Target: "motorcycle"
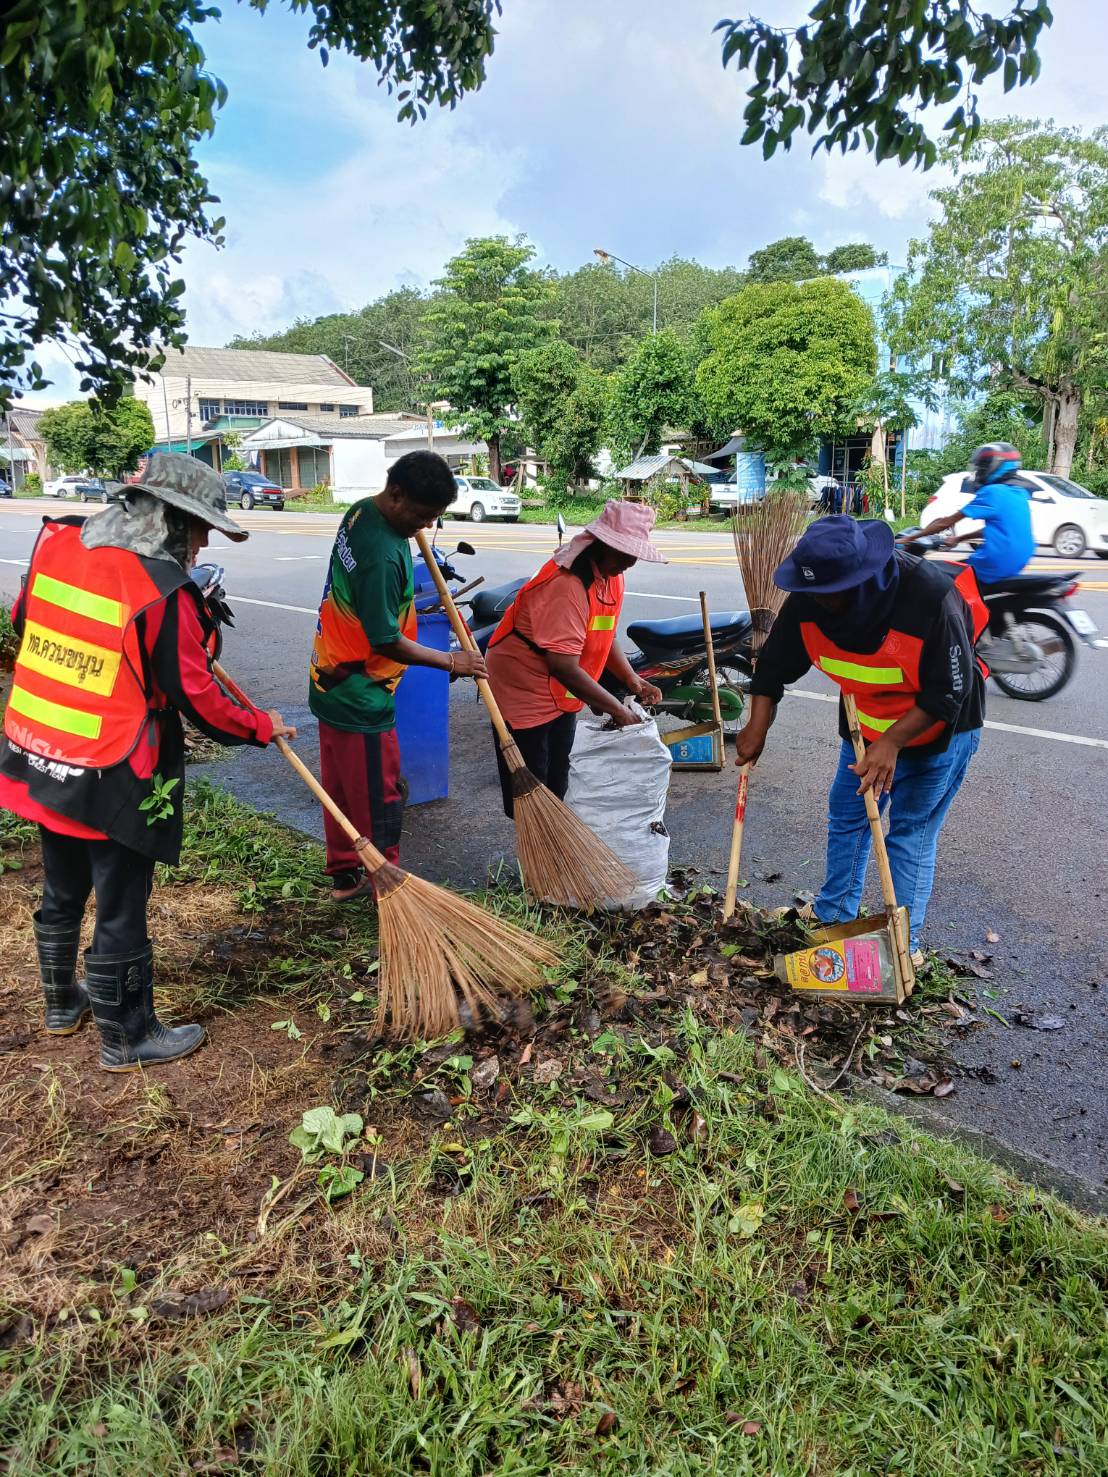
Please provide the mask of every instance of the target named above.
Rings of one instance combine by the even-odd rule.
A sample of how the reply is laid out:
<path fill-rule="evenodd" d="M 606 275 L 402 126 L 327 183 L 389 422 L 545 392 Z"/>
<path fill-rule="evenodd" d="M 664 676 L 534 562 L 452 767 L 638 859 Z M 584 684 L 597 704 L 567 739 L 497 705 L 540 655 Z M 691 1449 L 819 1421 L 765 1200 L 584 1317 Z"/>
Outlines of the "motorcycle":
<path fill-rule="evenodd" d="M 205 563 L 195 565 L 190 573 L 190 578 L 199 589 L 216 628 L 216 648 L 213 654 L 217 661 L 222 651 L 224 628 L 234 628 L 234 615 L 227 602 L 223 583 L 225 572 L 224 567 L 216 564 Z"/>
<path fill-rule="evenodd" d="M 663 701 L 655 710 L 690 723 L 710 722 L 714 716 L 703 626 L 699 615 L 665 620 L 632 622 L 626 632 L 638 649 L 627 654 L 631 670 L 660 689 Z M 751 648 L 752 623 L 747 610 L 715 614 L 710 617 L 721 715 L 725 730 L 734 731 L 740 724 L 752 675 Z M 469 621 L 478 647 L 485 653 L 493 633 L 527 580 L 519 579 L 503 585 L 482 589 L 462 603 L 469 609 Z M 615 693 L 623 691 L 607 674 L 600 683 Z"/>
<path fill-rule="evenodd" d="M 1020 574 L 994 584 L 980 585 L 980 593 L 989 612 L 989 624 L 978 643 L 978 650 L 998 688 L 1013 699 L 1038 702 L 1060 693 L 1073 675 L 1077 657 L 1077 637 L 1091 647 L 1096 645 L 1097 627 L 1087 613 L 1068 604 L 1079 589 L 1077 573 L 1072 572 Z M 897 540 L 910 552 L 921 555 L 944 548 L 944 537 L 935 535 L 921 536 L 919 529 L 908 529 Z"/>

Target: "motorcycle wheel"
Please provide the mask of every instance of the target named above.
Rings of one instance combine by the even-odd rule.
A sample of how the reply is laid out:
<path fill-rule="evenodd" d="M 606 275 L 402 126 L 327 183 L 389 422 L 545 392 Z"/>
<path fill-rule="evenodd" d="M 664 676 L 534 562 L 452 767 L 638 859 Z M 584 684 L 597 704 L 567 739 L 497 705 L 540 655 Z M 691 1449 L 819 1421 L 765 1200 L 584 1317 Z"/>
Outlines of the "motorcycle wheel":
<path fill-rule="evenodd" d="M 1032 672 L 1025 674 L 990 672 L 992 679 L 1004 693 L 1013 699 L 1036 702 L 1046 700 L 1062 690 L 1072 676 L 1076 662 L 1076 640 L 1064 620 L 1047 612 L 1025 612 L 1018 623 L 1029 639 L 1039 645 L 1047 644 L 1050 648 L 1042 665 Z M 988 654 L 985 648 L 982 653 L 987 664 Z"/>
<path fill-rule="evenodd" d="M 736 719 L 723 721 L 723 730 L 726 734 L 735 733 L 742 727 L 745 720 L 745 708 L 753 675 L 743 666 L 728 660 L 716 663 L 717 681 L 720 689 L 731 689 L 740 697 L 744 710 L 743 715 Z M 693 684 L 708 687 L 709 674 L 706 662 L 704 667 L 698 670 L 690 680 Z"/>

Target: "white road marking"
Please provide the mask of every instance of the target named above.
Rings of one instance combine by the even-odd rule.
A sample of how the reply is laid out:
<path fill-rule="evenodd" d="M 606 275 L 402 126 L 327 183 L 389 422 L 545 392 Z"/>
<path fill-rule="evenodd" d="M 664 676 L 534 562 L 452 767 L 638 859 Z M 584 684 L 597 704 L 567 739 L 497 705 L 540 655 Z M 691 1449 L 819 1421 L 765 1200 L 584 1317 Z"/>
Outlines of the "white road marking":
<path fill-rule="evenodd" d="M 697 604 L 700 603 L 696 597 L 661 594 L 650 592 L 640 592 L 625 590 L 625 596 L 636 598 L 646 598 Z"/>
<path fill-rule="evenodd" d="M 1095 646 L 1102 649 L 1108 649 L 1108 640 L 1102 639 L 1097 639 L 1094 643 Z"/>
<path fill-rule="evenodd" d="M 23 567 L 29 565 L 29 559 L 9 559 L 5 558 L 0 560 L 0 563 L 9 565 L 13 565 Z"/>
<path fill-rule="evenodd" d="M 305 555 L 303 556 L 275 556 L 274 562 L 293 562 L 320 561 L 325 557 L 318 555 Z"/>
<path fill-rule="evenodd" d="M 318 610 L 314 608 L 309 608 L 257 599 L 229 593 L 228 600 L 238 604 L 244 603 L 269 608 L 277 609 L 314 616 L 318 616 Z"/>
<path fill-rule="evenodd" d="M 1108 749 L 1108 740 L 1104 739 L 1070 734 L 989 720 L 984 723 L 984 728 L 1083 746 Z M 838 703 L 838 695 L 786 688 L 786 695 L 806 699 L 834 703 Z"/>

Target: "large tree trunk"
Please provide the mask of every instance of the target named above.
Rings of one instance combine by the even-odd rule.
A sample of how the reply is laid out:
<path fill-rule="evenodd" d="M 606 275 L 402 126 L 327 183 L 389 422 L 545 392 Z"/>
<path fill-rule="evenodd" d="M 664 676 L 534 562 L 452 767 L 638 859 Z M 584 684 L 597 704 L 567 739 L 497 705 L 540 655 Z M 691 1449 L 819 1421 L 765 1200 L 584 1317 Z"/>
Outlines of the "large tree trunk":
<path fill-rule="evenodd" d="M 1081 398 L 1077 391 L 1069 390 L 1057 394 L 1053 422 L 1053 443 L 1051 454 L 1050 470 L 1057 475 L 1068 478 L 1071 472 L 1079 425 Z"/>
<path fill-rule="evenodd" d="M 499 486 L 501 481 L 501 457 L 500 436 L 488 438 L 487 442 L 489 457 L 489 477 Z"/>

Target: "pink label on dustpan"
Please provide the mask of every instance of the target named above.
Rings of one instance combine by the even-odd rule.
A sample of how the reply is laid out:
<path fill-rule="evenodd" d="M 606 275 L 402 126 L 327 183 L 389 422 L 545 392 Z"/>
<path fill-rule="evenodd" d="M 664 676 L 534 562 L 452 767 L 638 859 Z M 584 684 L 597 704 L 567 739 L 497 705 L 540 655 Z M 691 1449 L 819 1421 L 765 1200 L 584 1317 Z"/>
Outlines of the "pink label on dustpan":
<path fill-rule="evenodd" d="M 865 937 L 844 942 L 847 967 L 848 988 L 850 992 L 881 994 L 883 987 L 881 972 L 881 952 L 877 940 Z"/>

